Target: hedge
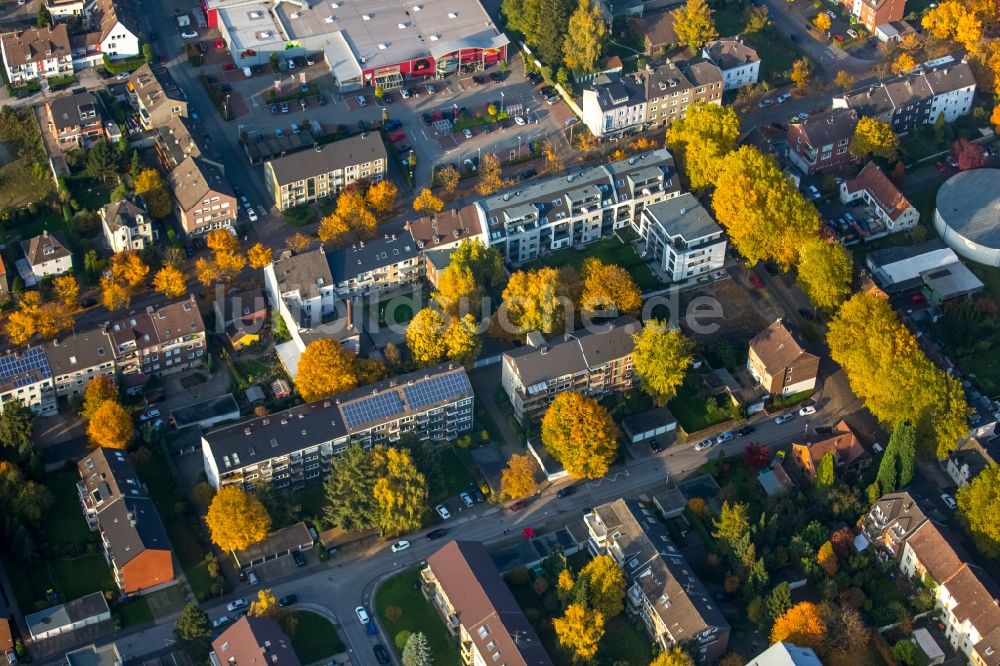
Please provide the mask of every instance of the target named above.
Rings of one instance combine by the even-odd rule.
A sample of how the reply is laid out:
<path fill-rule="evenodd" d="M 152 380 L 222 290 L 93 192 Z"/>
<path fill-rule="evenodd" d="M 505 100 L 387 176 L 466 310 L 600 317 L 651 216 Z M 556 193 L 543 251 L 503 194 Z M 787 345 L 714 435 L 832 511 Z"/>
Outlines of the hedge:
<path fill-rule="evenodd" d="M 289 94 L 278 97 L 274 96 L 274 89 L 268 91 L 267 99 L 268 103 L 278 103 L 296 100 L 302 98 L 312 96 L 318 94 L 318 89 L 315 84 L 309 83 L 307 86 L 307 91 L 303 92 L 298 86 L 294 93 Z"/>
<path fill-rule="evenodd" d="M 77 80 L 74 74 L 67 74 L 69 75 L 49 77 L 47 80 L 48 84 L 50 90 L 58 90 L 73 85 Z"/>
<path fill-rule="evenodd" d="M 112 61 L 106 53 L 103 58 L 103 67 L 111 74 L 118 74 L 126 72 L 130 73 L 137 69 L 146 63 L 145 59 L 141 54 L 135 57 L 131 58 Z"/>
<path fill-rule="evenodd" d="M 11 84 L 7 84 L 6 86 L 7 92 L 11 97 L 24 92 L 31 93 L 39 91 L 41 87 L 40 81 L 37 79 L 32 79 L 20 86 L 15 86 Z"/>

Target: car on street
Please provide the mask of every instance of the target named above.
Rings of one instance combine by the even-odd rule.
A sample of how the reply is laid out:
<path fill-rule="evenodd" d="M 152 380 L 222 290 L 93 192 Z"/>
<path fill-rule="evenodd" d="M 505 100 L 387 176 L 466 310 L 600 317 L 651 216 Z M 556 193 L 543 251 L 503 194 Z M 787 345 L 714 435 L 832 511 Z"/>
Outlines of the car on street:
<path fill-rule="evenodd" d="M 567 486 L 557 491 L 556 496 L 558 498 L 562 498 L 571 496 L 577 492 L 577 488 L 574 486 Z"/>
<path fill-rule="evenodd" d="M 774 419 L 775 424 L 781 425 L 795 418 L 795 414 L 792 412 L 788 412 L 790 413 L 783 414 L 779 416 Z"/>
<path fill-rule="evenodd" d="M 450 519 L 451 515 L 445 506 L 440 504 L 435 507 L 435 510 L 442 519 L 446 520 Z"/>
<path fill-rule="evenodd" d="M 515 116 L 514 120 L 517 125 L 521 126 L 526 124 L 526 122 L 525 118 L 519 115 Z"/>
<path fill-rule="evenodd" d="M 276 104 L 273 104 L 269 105 L 269 110 L 271 114 L 278 114 L 279 110 L 279 108 Z"/>
<path fill-rule="evenodd" d="M 846 31 L 847 35 L 853 39 L 857 39 L 859 37 L 859 33 L 855 30 L 853 29 L 849 29 Z"/>
<path fill-rule="evenodd" d="M 431 85 L 426 85 L 425 87 L 426 91 L 428 94 L 432 94 L 436 92 L 435 86 Z"/>
<path fill-rule="evenodd" d="M 702 441 L 695 445 L 694 450 L 697 451 L 707 450 L 708 449 L 715 445 L 716 441 L 710 438 Z"/>
<path fill-rule="evenodd" d="M 466 139 L 472 139 L 474 135 L 470 128 L 465 128 L 463 131 L 463 135 L 464 135 Z"/>
<path fill-rule="evenodd" d="M 230 602 L 227 606 L 227 611 L 232 612 L 246 608 L 249 606 L 248 601 L 244 598 L 238 598 Z"/>
<path fill-rule="evenodd" d="M 845 41 L 845 36 L 842 34 L 837 34 L 833 35 L 833 37 L 836 41 L 841 42 Z"/>
<path fill-rule="evenodd" d="M 359 606 L 355 608 L 355 612 L 361 624 L 366 625 L 370 622 L 369 616 L 364 606 Z"/>
<path fill-rule="evenodd" d="M 284 136 L 284 131 L 280 128 L 275 128 L 274 133 L 274 135 L 278 138 L 280 138 Z"/>
<path fill-rule="evenodd" d="M 948 508 L 952 510 L 956 510 L 958 506 L 954 498 L 946 493 L 941 495 L 941 499 Z"/>
<path fill-rule="evenodd" d="M 97 305 L 97 299 L 92 297 L 88 297 L 81 301 L 81 307 L 86 308 L 92 307 Z"/>
<path fill-rule="evenodd" d="M 293 605 L 298 601 L 297 595 L 293 594 L 289 594 L 280 598 L 278 601 L 278 606 L 284 608 Z"/>
<path fill-rule="evenodd" d="M 409 89 L 404 88 L 400 90 L 400 94 L 402 99 L 409 99 L 410 97 L 410 93 Z"/>
<path fill-rule="evenodd" d="M 548 105 L 553 105 L 558 102 L 560 98 L 556 95 L 553 95 L 548 97 L 545 100 Z"/>
<path fill-rule="evenodd" d="M 385 104 L 392 104 L 394 101 L 394 99 L 390 93 L 384 93 L 382 97 L 382 103 Z"/>
<path fill-rule="evenodd" d="M 426 537 L 425 537 L 427 541 L 433 541 L 441 538 L 447 535 L 450 531 L 446 528 L 438 528 L 427 533 Z"/>
<path fill-rule="evenodd" d="M 397 130 L 389 135 L 389 139 L 393 142 L 397 142 L 403 140 L 406 136 L 404 132 L 400 130 Z"/>
<path fill-rule="evenodd" d="M 776 102 L 779 104 L 786 102 L 792 98 L 792 94 L 787 92 L 782 94 L 776 98 Z"/>
<path fill-rule="evenodd" d="M 755 271 L 751 271 L 748 278 L 751 283 L 755 288 L 760 289 L 764 287 L 764 284 L 762 278 Z"/>
<path fill-rule="evenodd" d="M 812 313 L 809 309 L 805 308 L 800 308 L 798 311 L 799 315 L 805 320 L 812 321 L 814 317 Z"/>
<path fill-rule="evenodd" d="M 390 664 L 390 657 L 385 647 L 380 644 L 375 644 L 373 647 L 373 652 L 376 660 L 379 665 L 385 665 Z"/>
<path fill-rule="evenodd" d="M 735 437 L 734 433 L 730 431 L 727 431 L 722 433 L 717 436 L 716 441 L 719 444 L 723 444 L 727 442 L 732 441 Z"/>
<path fill-rule="evenodd" d="M 413 147 L 409 144 L 404 144 L 406 143 L 397 146 L 397 151 L 402 154 L 402 153 L 406 153 L 410 151 Z"/>
<path fill-rule="evenodd" d="M 400 128 L 403 124 L 400 120 L 396 119 L 391 119 L 383 123 L 383 129 L 387 131 L 392 131 Z"/>
<path fill-rule="evenodd" d="M 477 503 L 481 503 L 485 502 L 485 496 L 482 491 L 477 488 L 471 491 L 473 498 Z"/>
<path fill-rule="evenodd" d="M 318 94 L 317 93 L 316 98 L 317 100 L 320 105 L 323 106 L 327 104 L 327 98 L 324 96 L 326 95 Z"/>
<path fill-rule="evenodd" d="M 821 193 L 816 187 L 812 185 L 808 187 L 807 191 L 809 195 L 812 199 L 817 199 L 821 198 Z"/>
<path fill-rule="evenodd" d="M 805 405 L 799 409 L 798 414 L 801 416 L 806 416 L 811 415 L 816 413 L 816 408 L 812 405 Z"/>
<path fill-rule="evenodd" d="M 760 101 L 757 106 L 761 109 L 771 106 L 774 102 L 774 100 L 770 98 L 767 98 Z"/>
<path fill-rule="evenodd" d="M 253 223 L 257 222 L 259 218 L 256 212 L 253 208 L 247 208 L 247 216 L 249 220 Z"/>
<path fill-rule="evenodd" d="M 464 166 L 470 171 L 476 171 L 476 165 L 471 159 L 467 158 L 463 161 Z"/>
<path fill-rule="evenodd" d="M 285 114 L 289 112 L 289 106 L 287 102 L 283 102 L 280 104 L 281 114 Z"/>
<path fill-rule="evenodd" d="M 467 508 L 472 508 L 474 505 L 474 501 L 470 495 L 466 492 L 462 492 L 459 496 L 461 501 L 464 503 Z"/>
<path fill-rule="evenodd" d="M 300 134 L 302 130 L 300 126 L 299 125 L 295 123 L 291 123 L 290 125 L 290 129 L 292 133 L 296 134 Z"/>
<path fill-rule="evenodd" d="M 297 550 L 292 552 L 292 557 L 297 567 L 301 568 L 306 566 L 306 560 L 304 554 L 300 551 Z"/>
<path fill-rule="evenodd" d="M 181 37 L 185 39 L 193 39 L 198 37 L 198 33 L 194 31 L 185 31 L 181 33 Z"/>
<path fill-rule="evenodd" d="M 480 86 L 484 84 L 485 82 L 485 78 L 481 76 L 476 75 L 472 77 L 472 80 L 475 85 Z"/>
<path fill-rule="evenodd" d="M 359 106 L 363 107 L 367 106 L 367 101 L 365 97 L 363 96 L 357 96 L 356 99 L 358 103 Z"/>
<path fill-rule="evenodd" d="M 230 619 L 227 615 L 223 615 L 212 621 L 212 627 L 216 629 L 220 628 L 230 623 Z"/>
<path fill-rule="evenodd" d="M 409 548 L 410 546 L 410 542 L 406 540 L 401 540 L 392 544 L 391 548 L 391 552 L 396 553 L 400 552 Z"/>
<path fill-rule="evenodd" d="M 837 17 L 836 13 L 828 9 L 825 13 L 831 20 L 835 20 Z"/>
<path fill-rule="evenodd" d="M 516 512 L 525 509 L 527 505 L 523 500 L 515 502 L 507 507 L 507 510 L 511 512 Z"/>
<path fill-rule="evenodd" d="M 753 426 L 748 425 L 744 425 L 734 431 L 733 430 L 735 437 L 742 437 L 751 434 L 754 430 Z"/>

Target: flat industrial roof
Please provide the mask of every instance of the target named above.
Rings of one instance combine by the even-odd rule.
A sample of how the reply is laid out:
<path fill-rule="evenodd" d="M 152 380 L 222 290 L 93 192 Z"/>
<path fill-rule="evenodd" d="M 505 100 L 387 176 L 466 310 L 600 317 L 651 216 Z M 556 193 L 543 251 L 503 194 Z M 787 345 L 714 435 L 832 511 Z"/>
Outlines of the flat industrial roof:
<path fill-rule="evenodd" d="M 247 2 L 242 4 L 218 8 L 219 21 L 226 26 L 231 38 L 231 51 L 238 52 L 286 40 L 281 27 L 271 14 L 269 4 L 265 2 Z"/>
<path fill-rule="evenodd" d="M 962 172 L 953 176 L 942 185 L 938 193 L 936 204 L 938 212 L 949 227 L 966 239 L 982 246 L 1000 250 L 1000 169 L 990 169 L 982 168 Z"/>

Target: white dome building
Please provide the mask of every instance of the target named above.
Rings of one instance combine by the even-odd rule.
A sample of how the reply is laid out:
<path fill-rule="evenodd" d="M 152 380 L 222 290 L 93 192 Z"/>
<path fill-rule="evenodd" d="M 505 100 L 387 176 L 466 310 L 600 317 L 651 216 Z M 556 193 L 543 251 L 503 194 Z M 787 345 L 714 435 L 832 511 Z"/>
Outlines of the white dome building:
<path fill-rule="evenodd" d="M 937 196 L 934 223 L 935 229 L 945 243 L 961 256 L 982 264 L 1000 267 L 1000 169 L 981 168 L 958 173 L 945 182 L 940 189 Z"/>

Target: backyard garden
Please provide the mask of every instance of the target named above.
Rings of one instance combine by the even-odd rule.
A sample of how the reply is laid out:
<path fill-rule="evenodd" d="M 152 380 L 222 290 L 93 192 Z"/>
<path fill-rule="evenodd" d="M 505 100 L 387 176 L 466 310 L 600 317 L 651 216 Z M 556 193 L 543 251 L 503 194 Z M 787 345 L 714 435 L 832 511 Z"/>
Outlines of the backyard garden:
<path fill-rule="evenodd" d="M 545 266 L 558 268 L 568 265 L 579 271 L 587 258 L 595 257 L 604 263 L 618 265 L 630 273 L 641 291 L 645 292 L 663 288 L 663 283 L 656 277 L 648 263 L 637 254 L 631 246 L 617 237 L 612 237 L 592 243 L 581 249 L 569 248 L 557 251 L 544 257 L 528 263 L 524 266 L 524 270 L 533 270 Z"/>
<path fill-rule="evenodd" d="M 434 666 L 452 666 L 459 663 L 459 651 L 457 639 L 450 635 L 437 612 L 432 605 L 423 595 L 419 588 L 420 574 L 418 569 L 412 569 L 388 580 L 379 587 L 375 600 L 376 610 L 381 625 L 400 652 L 410 634 L 421 632 L 425 635 L 432 655 Z"/>

